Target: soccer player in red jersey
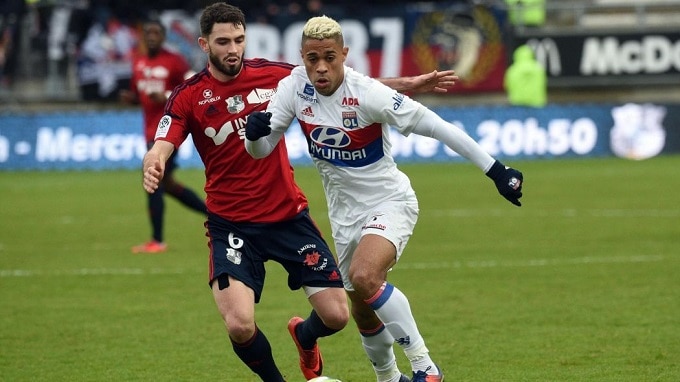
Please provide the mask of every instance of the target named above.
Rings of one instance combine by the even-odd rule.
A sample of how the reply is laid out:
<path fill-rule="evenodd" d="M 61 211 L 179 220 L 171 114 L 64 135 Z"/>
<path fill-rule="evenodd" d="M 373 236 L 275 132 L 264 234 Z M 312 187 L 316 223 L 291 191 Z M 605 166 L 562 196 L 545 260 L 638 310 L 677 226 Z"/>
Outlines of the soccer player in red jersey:
<path fill-rule="evenodd" d="M 264 262 L 270 259 L 279 263 L 288 271 L 288 285 L 291 290 L 303 289 L 313 309 L 307 319 L 292 317 L 287 326 L 299 353 L 301 371 L 307 380 L 322 375 L 323 362 L 316 340 L 342 330 L 349 320 L 348 304 L 334 256 L 310 216 L 306 197 L 296 183 L 284 141 L 280 142 L 266 159 L 255 160 L 246 152 L 244 143 L 246 118 L 252 112 L 265 110 L 281 79 L 290 74 L 294 65 L 260 59 L 244 59 L 246 36 L 245 17 L 239 8 L 223 3 L 216 3 L 205 8 L 201 15 L 199 45 L 208 56 L 207 67 L 175 89 L 168 100 L 164 115 L 158 125 L 153 146 L 143 159 L 143 187 L 149 194 L 156 191 L 167 170 L 165 162 L 190 134 L 205 167 L 208 218 L 206 222 L 210 260 L 209 283 L 218 309 L 224 321 L 234 351 L 241 360 L 264 381 L 284 381 L 273 357 L 270 344 L 255 322 L 255 305 L 260 300 L 265 278 Z M 434 72 L 419 76 L 383 80 L 387 85 L 402 91 L 444 91 L 458 79 L 452 71 Z"/>
<path fill-rule="evenodd" d="M 165 39 L 165 29 L 160 21 L 146 21 L 143 26 L 143 39 L 145 52 L 135 55 L 132 62 L 132 68 L 131 89 L 119 92 L 122 102 L 140 104 L 142 109 L 144 126 L 144 133 L 148 148 L 152 146 L 157 125 L 164 113 L 165 103 L 172 90 L 193 74 L 189 65 L 181 55 L 167 49 L 163 46 Z M 173 173 L 177 166 L 176 155 L 172 154 L 166 165 L 165 175 L 158 190 L 152 194 L 147 194 L 148 202 L 148 210 L 152 231 L 151 241 L 132 247 L 132 253 L 156 253 L 166 251 L 166 245 L 163 234 L 164 213 L 165 211 L 164 192 L 176 199 L 184 205 L 202 214 L 207 214 L 205 202 L 192 190 L 186 187 L 174 178 Z"/>

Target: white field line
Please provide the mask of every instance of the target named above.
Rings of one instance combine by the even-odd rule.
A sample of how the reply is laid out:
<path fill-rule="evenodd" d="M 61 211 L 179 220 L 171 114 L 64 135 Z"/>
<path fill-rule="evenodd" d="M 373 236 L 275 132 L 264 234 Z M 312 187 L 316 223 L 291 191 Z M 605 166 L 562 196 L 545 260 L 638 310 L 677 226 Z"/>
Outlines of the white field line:
<path fill-rule="evenodd" d="M 568 265 L 608 264 L 619 263 L 644 263 L 664 261 L 667 257 L 663 255 L 637 255 L 633 256 L 585 257 L 566 259 L 533 259 L 513 261 L 504 260 L 464 261 L 421 263 L 412 263 L 402 262 L 394 270 L 431 269 L 450 269 L 463 268 L 476 269 L 480 268 L 541 267 Z M 150 269 L 132 268 L 83 268 L 67 270 L 32 270 L 10 269 L 0 270 L 0 278 L 46 276 L 99 276 L 103 275 L 116 276 L 138 276 L 161 275 L 190 274 L 202 272 L 195 269 L 176 269 L 154 268 Z"/>
<path fill-rule="evenodd" d="M 523 268 L 556 266 L 567 265 L 610 264 L 617 263 L 638 263 L 657 262 L 665 260 L 667 256 L 661 255 L 637 255 L 633 256 L 588 257 L 561 259 L 536 259 L 518 260 L 514 261 L 510 260 L 488 260 L 478 261 L 474 260 L 466 261 L 422 263 L 399 263 L 395 270 L 423 269 L 460 268 L 500 268 L 519 267 Z"/>
<path fill-rule="evenodd" d="M 519 212 L 521 212 L 530 216 L 551 216 L 574 217 L 578 216 L 587 217 L 616 218 L 676 218 L 680 217 L 680 209 L 588 209 L 534 210 L 528 208 Z M 493 209 L 489 210 L 475 209 L 421 209 L 421 215 L 440 217 L 474 217 L 497 216 L 505 216 L 515 211 L 504 209 Z"/>
<path fill-rule="evenodd" d="M 0 277 L 22 277 L 45 276 L 97 276 L 106 275 L 127 276 L 170 275 L 197 273 L 197 270 L 183 269 L 176 269 L 154 268 L 150 269 L 134 268 L 82 268 L 78 269 L 56 270 L 24 270 L 20 269 L 8 270 L 0 270 Z"/>

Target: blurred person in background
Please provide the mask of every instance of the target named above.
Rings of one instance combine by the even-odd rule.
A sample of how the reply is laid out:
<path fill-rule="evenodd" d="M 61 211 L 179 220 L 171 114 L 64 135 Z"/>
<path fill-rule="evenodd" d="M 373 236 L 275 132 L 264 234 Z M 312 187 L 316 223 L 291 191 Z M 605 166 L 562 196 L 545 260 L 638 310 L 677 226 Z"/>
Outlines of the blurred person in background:
<path fill-rule="evenodd" d="M 526 45 L 520 45 L 513 53 L 513 63 L 509 66 L 504 75 L 504 87 L 506 91 L 509 103 L 516 106 L 544 107 L 547 102 L 547 74 L 545 69 L 535 58 L 534 53 L 530 46 Z"/>
<path fill-rule="evenodd" d="M 190 76 L 194 74 L 186 60 L 180 55 L 164 47 L 166 31 L 164 26 L 158 21 L 145 21 L 142 28 L 143 44 L 140 52 L 133 57 L 132 64 L 131 90 L 124 89 L 119 92 L 122 101 L 131 104 L 140 104 L 142 109 L 145 140 L 149 149 L 153 144 L 154 138 L 157 126 L 163 115 L 166 102 L 172 90 Z M 147 193 L 148 205 L 148 210 L 151 226 L 151 240 L 131 248 L 133 253 L 156 253 L 165 251 L 167 247 L 164 236 L 164 227 L 165 207 L 164 194 L 168 194 L 190 209 L 202 214 L 207 215 L 207 208 L 205 202 L 195 192 L 176 180 L 174 176 L 174 171 L 177 167 L 177 156 L 175 152 L 168 159 L 164 178 L 155 193 Z"/>
<path fill-rule="evenodd" d="M 505 4 L 508 12 L 509 19 L 512 25 L 521 26 L 538 27 L 544 25 L 546 16 L 546 0 L 505 0 Z"/>
<path fill-rule="evenodd" d="M 0 90 L 11 88 L 15 78 L 18 56 L 18 51 L 21 35 L 24 16 L 27 10 L 27 6 L 25 0 L 2 0 L 0 3 Z"/>
<path fill-rule="evenodd" d="M 135 53 L 135 46 L 138 42 L 138 37 L 135 29 L 128 21 L 123 19 L 103 8 L 97 21 L 90 26 L 78 50 L 77 59 L 77 73 L 82 99 L 86 101 L 116 101 L 119 96 L 119 89 L 130 87 L 131 69 L 130 64 Z"/>
<path fill-rule="evenodd" d="M 220 2 L 206 7 L 200 17 L 199 45 L 208 57 L 207 67 L 180 86 L 171 95 L 155 136 L 155 142 L 143 159 L 143 188 L 151 194 L 157 192 L 167 172 L 166 161 L 190 134 L 205 166 L 207 204 L 209 212 L 206 224 L 210 261 L 209 282 L 217 308 L 224 322 L 233 351 L 244 364 L 265 382 L 280 382 L 284 379 L 274 359 L 269 341 L 255 320 L 255 308 L 261 297 L 266 276 L 265 262 L 270 260 L 281 264 L 288 272 L 288 287 L 292 290 L 303 289 L 312 308 L 308 318 L 294 317 L 288 321 L 288 330 L 298 351 L 300 368 L 306 380 L 323 375 L 323 362 L 316 339 L 329 336 L 344 328 L 349 319 L 347 300 L 333 254 L 310 215 L 307 198 L 295 181 L 285 142 L 281 141 L 267 159 L 255 160 L 246 152 L 244 144 L 246 116 L 255 111 L 265 110 L 281 79 L 289 75 L 295 65 L 261 59 L 245 59 L 246 25 L 245 16 L 239 8 Z M 433 72 L 420 76 L 382 80 L 398 89 L 418 92 L 443 91 L 457 80 L 452 71 Z"/>

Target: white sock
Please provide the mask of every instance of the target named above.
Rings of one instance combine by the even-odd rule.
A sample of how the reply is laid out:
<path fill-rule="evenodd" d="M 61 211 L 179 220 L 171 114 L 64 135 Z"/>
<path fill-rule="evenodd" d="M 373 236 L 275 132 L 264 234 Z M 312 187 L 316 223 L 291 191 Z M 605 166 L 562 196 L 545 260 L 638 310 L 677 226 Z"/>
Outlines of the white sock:
<path fill-rule="evenodd" d="M 407 298 L 398 288 L 389 283 L 385 282 L 378 292 L 372 297 L 366 301 L 374 310 L 376 314 L 385 325 L 388 331 L 402 348 L 406 356 L 410 360 L 413 371 L 426 370 L 428 366 L 432 366 L 431 370 L 436 370 L 436 367 L 429 356 L 429 351 L 425 345 L 424 340 L 419 332 Z"/>
<path fill-rule="evenodd" d="M 371 332 L 360 331 L 362 344 L 367 355 L 372 364 L 377 378 L 377 382 L 391 382 L 397 377 L 401 375 L 396 363 L 396 358 L 394 354 L 393 347 L 394 339 L 382 324 L 379 328 Z"/>
<path fill-rule="evenodd" d="M 426 351 L 424 355 L 412 358 L 407 355 L 410 361 L 413 372 L 420 371 L 427 371 L 427 374 L 438 375 L 438 370 L 436 366 Z"/>

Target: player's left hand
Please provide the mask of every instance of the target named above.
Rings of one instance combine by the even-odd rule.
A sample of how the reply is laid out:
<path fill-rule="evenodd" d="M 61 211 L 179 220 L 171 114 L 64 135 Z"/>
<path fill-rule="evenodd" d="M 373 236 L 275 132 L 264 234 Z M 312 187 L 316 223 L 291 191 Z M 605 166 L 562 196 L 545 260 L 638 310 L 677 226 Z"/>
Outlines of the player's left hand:
<path fill-rule="evenodd" d="M 500 161 L 496 160 L 486 174 L 490 178 L 494 181 L 499 193 L 510 202 L 517 206 L 521 206 L 521 202 L 519 200 L 522 196 L 523 174 L 519 171 L 507 166 L 503 165 Z"/>
<path fill-rule="evenodd" d="M 271 113 L 267 112 L 259 112 L 257 111 L 252 113 L 248 116 L 245 128 L 245 135 L 247 139 L 251 141 L 255 141 L 261 137 L 269 135 L 271 131 L 270 123 Z"/>
<path fill-rule="evenodd" d="M 450 87 L 454 86 L 459 79 L 454 70 L 439 71 L 435 70 L 429 73 L 411 77 L 412 84 L 410 87 L 410 91 L 414 93 L 423 93 L 428 92 L 443 93 L 447 92 Z"/>

